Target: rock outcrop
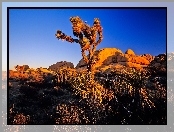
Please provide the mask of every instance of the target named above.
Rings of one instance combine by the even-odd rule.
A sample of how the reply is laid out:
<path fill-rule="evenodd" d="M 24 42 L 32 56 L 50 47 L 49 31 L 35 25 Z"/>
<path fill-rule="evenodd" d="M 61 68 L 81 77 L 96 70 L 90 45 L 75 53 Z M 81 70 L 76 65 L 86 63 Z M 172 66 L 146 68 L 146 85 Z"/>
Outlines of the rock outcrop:
<path fill-rule="evenodd" d="M 153 67 L 157 67 L 166 68 L 167 64 L 166 66 L 167 62 L 166 54 L 159 54 L 157 57 L 156 55 L 153 61 L 152 60 L 149 66 Z"/>
<path fill-rule="evenodd" d="M 74 68 L 74 67 L 73 63 L 64 61 L 60 61 L 62 62 L 57 62 L 57 63 L 50 66 L 49 67 L 48 69 L 54 71 L 58 70 L 57 69 L 65 67 L 70 68 Z"/>
<path fill-rule="evenodd" d="M 115 56 L 120 55 L 118 54 L 123 54 L 121 50 L 114 48 L 105 48 L 95 51 L 94 56 L 95 56 L 96 64 L 95 66 L 96 68 L 101 66 L 104 65 L 108 65 L 114 62 L 115 62 L 114 57 Z M 82 58 L 77 65 L 76 68 L 76 69 L 80 68 L 86 65 L 84 60 Z"/>
<path fill-rule="evenodd" d="M 147 67 L 154 58 L 155 57 L 149 54 L 137 55 L 136 55 L 134 51 L 130 49 L 128 49 L 125 53 L 125 55 L 121 50 L 114 48 L 103 48 L 105 49 L 101 49 L 95 52 L 95 57 L 96 63 L 95 68 L 98 69 L 102 68 L 107 69 L 103 67 L 111 67 L 115 66 L 120 67 L 120 65 L 128 67 L 133 67 L 139 69 L 144 68 L 142 67 Z M 83 68 L 81 67 L 86 68 L 85 63 L 82 58 L 77 65 L 76 68 L 76 69 Z"/>
<path fill-rule="evenodd" d="M 151 69 L 152 73 L 160 75 L 166 75 L 167 71 L 167 58 L 166 54 L 159 54 L 157 57 L 156 55 L 153 61 L 151 61 L 151 63 L 147 66 Z"/>
<path fill-rule="evenodd" d="M 15 69 L 20 72 L 27 71 L 25 70 L 29 69 L 29 66 L 27 65 L 20 66 L 18 65 L 14 67 L 16 68 Z"/>
<path fill-rule="evenodd" d="M 125 53 L 125 54 L 134 55 L 135 55 L 134 51 L 130 49 L 128 49 Z"/>

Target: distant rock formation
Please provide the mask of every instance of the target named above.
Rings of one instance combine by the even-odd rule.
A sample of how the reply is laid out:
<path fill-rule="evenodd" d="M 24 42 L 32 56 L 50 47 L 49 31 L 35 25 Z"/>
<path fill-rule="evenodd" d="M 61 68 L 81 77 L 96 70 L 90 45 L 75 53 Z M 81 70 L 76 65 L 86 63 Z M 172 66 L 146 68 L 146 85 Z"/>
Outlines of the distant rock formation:
<path fill-rule="evenodd" d="M 73 63 L 64 61 L 60 61 L 62 62 L 57 62 L 57 63 L 50 66 L 49 67 L 48 69 L 54 71 L 58 70 L 57 69 L 65 67 L 70 68 L 74 68 L 74 67 Z"/>
<path fill-rule="evenodd" d="M 16 67 L 15 65 L 15 69 L 19 72 L 22 72 L 27 70 L 28 68 L 29 70 L 29 66 L 27 65 L 19 66 L 18 64 Z"/>
<path fill-rule="evenodd" d="M 42 73 L 50 73 L 50 70 L 48 68 L 44 68 L 40 67 L 41 68 L 37 68 L 36 71 Z"/>

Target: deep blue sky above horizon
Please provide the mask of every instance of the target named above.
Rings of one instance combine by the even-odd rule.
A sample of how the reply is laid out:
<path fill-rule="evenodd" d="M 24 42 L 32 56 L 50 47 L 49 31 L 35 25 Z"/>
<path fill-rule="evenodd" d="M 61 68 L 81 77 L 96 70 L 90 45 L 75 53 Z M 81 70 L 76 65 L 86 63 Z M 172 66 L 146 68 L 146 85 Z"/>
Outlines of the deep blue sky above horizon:
<path fill-rule="evenodd" d="M 9 13 L 9 68 L 12 69 L 17 64 L 21 65 L 26 64 L 33 68 L 42 67 L 48 67 L 53 64 L 60 61 L 67 61 L 72 62 L 75 67 L 82 57 L 81 54 L 81 50 L 79 45 L 75 43 L 61 42 L 63 41 L 55 39 L 55 34 L 58 29 L 62 30 L 65 34 L 73 36 L 71 23 L 68 19 L 72 16 L 79 16 L 90 25 L 92 25 L 94 18 L 99 18 L 101 22 L 103 29 L 103 35 L 104 39 L 96 49 L 107 48 L 118 48 L 124 52 L 128 49 L 132 49 L 136 54 L 143 54 L 147 53 L 149 54 L 156 55 L 166 52 L 166 9 L 137 9 L 131 8 L 133 9 L 85 9 L 42 9 L 11 9 Z"/>

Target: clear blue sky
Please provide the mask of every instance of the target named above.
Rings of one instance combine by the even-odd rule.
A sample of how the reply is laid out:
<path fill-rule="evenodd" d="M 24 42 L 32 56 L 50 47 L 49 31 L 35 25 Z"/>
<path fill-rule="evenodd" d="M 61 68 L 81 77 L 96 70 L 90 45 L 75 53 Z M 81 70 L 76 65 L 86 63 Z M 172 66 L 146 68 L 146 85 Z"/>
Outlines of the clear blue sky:
<path fill-rule="evenodd" d="M 97 48 L 98 49 L 110 47 L 117 48 L 124 52 L 129 48 L 133 50 L 136 54 L 146 54 L 144 53 L 155 55 L 166 52 L 166 10 L 162 9 L 98 9 L 90 9 L 86 10 L 82 9 L 29 9 L 11 9 L 9 13 L 9 68 L 12 69 L 17 64 L 21 65 L 26 64 L 33 68 L 42 67 L 48 67 L 53 64 L 60 61 L 67 61 L 72 62 L 75 67 L 82 57 L 81 54 L 81 50 L 79 45 L 75 43 L 62 42 L 62 41 L 55 38 L 55 34 L 58 29 L 62 30 L 65 34 L 73 36 L 71 23 L 68 19 L 72 16 L 79 16 L 91 26 L 95 17 L 99 18 L 103 27 L 103 36 L 104 38 L 102 42 Z"/>

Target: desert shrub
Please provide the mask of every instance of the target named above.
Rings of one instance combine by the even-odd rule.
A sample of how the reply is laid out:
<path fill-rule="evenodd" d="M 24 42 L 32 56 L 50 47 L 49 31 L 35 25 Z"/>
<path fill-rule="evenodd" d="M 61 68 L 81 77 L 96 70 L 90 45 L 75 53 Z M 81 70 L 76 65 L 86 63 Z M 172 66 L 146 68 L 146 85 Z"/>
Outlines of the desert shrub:
<path fill-rule="evenodd" d="M 61 68 L 55 72 L 58 74 L 54 77 L 56 83 L 51 86 L 48 81 L 54 78 L 48 79 L 45 74 L 45 78 L 49 80 L 42 83 L 44 85 L 49 84 L 40 88 L 40 85 L 29 85 L 29 83 L 20 87 L 19 91 L 22 93 L 20 98 L 16 96 L 18 98 L 16 102 L 17 110 L 13 110 L 9 118 L 12 125 L 14 120 L 14 119 L 18 117 L 16 112 L 23 113 L 20 120 L 13 123 L 18 124 L 25 115 L 30 115 L 30 120 L 27 124 L 152 124 L 150 123 L 159 124 L 165 124 L 166 114 L 165 116 L 166 108 L 166 94 L 165 96 L 166 89 L 165 85 L 159 87 L 155 87 L 154 90 L 146 87 L 147 82 L 153 79 L 152 83 L 166 84 L 165 78 L 160 78 L 152 76 L 149 71 L 142 71 L 134 69 L 128 69 L 113 71 L 109 73 L 96 73 L 94 77 L 98 76 L 100 78 L 90 79 L 90 73 L 86 71 L 76 71 L 69 68 Z M 72 117 L 71 106 L 73 106 L 72 110 L 76 111 L 76 116 Z M 61 106 L 64 110 L 57 109 L 60 112 L 55 111 L 57 105 Z M 68 113 L 66 115 L 65 112 L 67 109 Z M 156 113 L 159 116 L 155 116 Z M 61 104 L 65 104 L 64 106 Z M 38 118 L 40 121 L 39 123 Z"/>
<path fill-rule="evenodd" d="M 13 123 L 19 125 L 24 124 L 22 125 L 28 124 L 30 117 L 28 116 L 26 116 L 22 113 L 18 114 L 17 113 L 14 117 Z"/>
<path fill-rule="evenodd" d="M 60 88 L 56 89 L 52 89 L 50 93 L 51 95 L 59 97 L 64 95 L 66 93 Z"/>
<path fill-rule="evenodd" d="M 38 89 L 30 86 L 22 85 L 19 90 L 21 94 L 22 93 L 26 99 L 27 98 L 33 99 L 37 98 L 38 93 Z"/>
<path fill-rule="evenodd" d="M 52 95 L 46 94 L 43 93 L 43 94 L 39 96 L 39 100 L 38 105 L 42 108 L 47 108 L 47 107 L 52 105 Z"/>

